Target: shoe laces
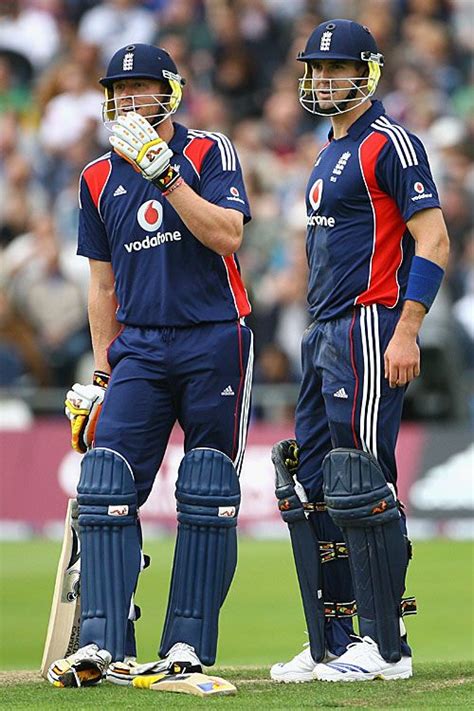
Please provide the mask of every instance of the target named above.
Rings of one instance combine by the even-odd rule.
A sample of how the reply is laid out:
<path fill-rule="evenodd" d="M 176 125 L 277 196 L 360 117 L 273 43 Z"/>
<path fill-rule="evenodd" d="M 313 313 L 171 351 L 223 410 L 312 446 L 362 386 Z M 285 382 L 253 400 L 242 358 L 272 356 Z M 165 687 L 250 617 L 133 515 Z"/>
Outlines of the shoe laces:
<path fill-rule="evenodd" d="M 370 645 L 371 647 L 376 646 L 377 646 L 375 642 L 369 637 L 367 636 L 361 637 L 357 635 L 351 634 L 353 635 L 349 635 L 357 641 L 351 643 L 347 645 L 347 649 L 358 646 L 358 645 L 363 644 Z"/>

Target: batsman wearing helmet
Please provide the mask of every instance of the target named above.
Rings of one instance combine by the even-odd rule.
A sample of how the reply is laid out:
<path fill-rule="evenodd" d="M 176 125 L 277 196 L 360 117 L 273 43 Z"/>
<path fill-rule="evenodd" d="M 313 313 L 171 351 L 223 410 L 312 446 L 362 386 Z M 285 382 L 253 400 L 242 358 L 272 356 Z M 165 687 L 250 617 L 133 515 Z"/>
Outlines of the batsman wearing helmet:
<path fill-rule="evenodd" d="M 401 615 L 414 611 L 414 599 L 402 600 L 410 551 L 402 505 L 397 498 L 397 471 L 395 453 L 405 388 L 420 373 L 420 355 L 417 339 L 422 320 L 435 299 L 448 260 L 449 242 L 426 153 L 419 139 L 387 116 L 381 102 L 373 99 L 384 61 L 368 28 L 348 20 L 336 19 L 317 26 L 297 59 L 304 64 L 304 74 L 299 83 L 299 101 L 308 112 L 331 118 L 329 137 L 316 159 L 306 190 L 309 283 L 308 300 L 312 321 L 302 339 L 302 383 L 296 411 L 295 439 L 278 443 L 272 451 L 277 475 L 276 491 L 282 516 L 289 525 L 296 567 L 309 636 L 308 648 L 288 662 L 273 665 L 270 676 L 276 681 L 295 682 L 316 680 L 342 681 L 409 678 L 412 674 L 412 657 Z M 360 637 L 353 638 L 352 616 L 358 615 Z"/>
<path fill-rule="evenodd" d="M 80 215 L 78 253 L 90 261 L 89 317 L 96 368 L 91 385 L 74 385 L 67 395 L 66 412 L 72 424 L 72 448 L 84 453 L 77 493 L 81 547 L 81 624 L 79 652 L 50 666 L 48 679 L 57 686 L 94 685 L 106 675 L 115 683 L 128 684 L 139 674 L 196 671 L 215 662 L 220 608 L 232 583 L 237 557 L 236 526 L 240 500 L 239 476 L 246 442 L 253 360 L 253 335 L 243 320 L 251 310 L 235 253 L 241 244 L 244 224 L 251 217 L 239 162 L 233 145 L 225 135 L 189 129 L 171 120 L 180 104 L 184 82 L 171 56 L 163 49 L 145 44 L 132 44 L 116 51 L 101 82 L 105 89 L 103 120 L 110 129 L 112 150 L 86 166 L 80 178 Z M 185 432 L 185 450 L 176 481 L 178 529 L 167 611 L 159 653 L 161 661 L 139 666 L 135 661 L 134 623 L 139 612 L 133 597 L 145 559 L 142 553 L 138 508 L 147 501 L 176 421 Z"/>

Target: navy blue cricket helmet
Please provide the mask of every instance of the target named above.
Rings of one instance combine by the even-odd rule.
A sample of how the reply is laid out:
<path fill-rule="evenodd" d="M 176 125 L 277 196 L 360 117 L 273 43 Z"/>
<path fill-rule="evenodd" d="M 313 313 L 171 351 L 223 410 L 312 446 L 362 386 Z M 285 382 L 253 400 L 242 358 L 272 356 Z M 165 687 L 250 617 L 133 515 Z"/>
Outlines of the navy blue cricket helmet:
<path fill-rule="evenodd" d="M 361 93 L 361 103 L 373 95 L 377 87 L 381 74 L 381 68 L 383 64 L 383 55 L 379 52 L 375 39 L 368 28 L 354 21 L 345 19 L 335 19 L 322 23 L 314 29 L 307 42 L 305 49 L 297 55 L 297 60 L 306 63 L 306 69 L 304 77 L 300 79 L 300 101 L 306 110 L 321 115 L 333 115 L 350 110 L 360 104 L 354 104 L 355 94 Z M 349 82 L 353 82 L 353 90 L 348 98 L 342 101 L 348 104 L 347 108 L 342 109 L 335 104 L 335 110 L 332 114 L 327 111 L 319 111 L 315 91 L 314 80 L 312 76 L 311 62 L 318 60 L 342 60 L 368 63 L 368 77 L 365 85 L 360 84 L 360 77 L 348 77 Z"/>
<path fill-rule="evenodd" d="M 161 107 L 155 123 L 159 123 L 177 110 L 182 98 L 182 91 L 185 81 L 179 73 L 176 65 L 169 53 L 162 48 L 146 44 L 138 43 L 128 45 L 119 49 L 112 57 L 107 68 L 106 75 L 99 80 L 105 89 L 104 116 L 104 122 L 116 120 L 117 114 L 117 106 L 114 98 L 113 83 L 120 80 L 134 78 L 152 79 L 166 82 L 171 90 L 166 94 L 153 94 L 156 102 Z"/>
<path fill-rule="evenodd" d="M 308 40 L 304 51 L 300 52 L 297 59 L 305 62 L 317 59 L 340 59 L 358 61 L 376 61 L 383 65 L 383 57 L 379 52 L 375 39 L 368 28 L 350 20 L 342 19 L 336 19 L 328 22 L 324 22 L 314 29 Z"/>

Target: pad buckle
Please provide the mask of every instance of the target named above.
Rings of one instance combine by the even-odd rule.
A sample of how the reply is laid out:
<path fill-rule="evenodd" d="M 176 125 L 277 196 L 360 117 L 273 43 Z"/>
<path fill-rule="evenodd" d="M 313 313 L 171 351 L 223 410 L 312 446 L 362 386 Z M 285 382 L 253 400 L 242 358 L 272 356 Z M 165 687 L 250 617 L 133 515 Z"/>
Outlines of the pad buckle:
<path fill-rule="evenodd" d="M 313 502 L 315 503 L 307 502 L 303 502 L 302 505 L 303 505 L 303 509 L 308 512 L 323 512 L 327 511 L 327 507 L 325 503 L 326 502 Z"/>
<path fill-rule="evenodd" d="M 324 611 L 325 617 L 330 618 L 338 618 L 353 617 L 357 614 L 356 601 L 354 600 L 347 602 L 324 602 Z"/>
<path fill-rule="evenodd" d="M 348 558 L 348 551 L 347 546 L 345 542 L 321 541 L 320 540 L 319 545 L 321 560 L 322 563 L 326 563 L 331 561 L 337 558 Z"/>
<path fill-rule="evenodd" d="M 400 609 L 401 615 L 402 617 L 408 615 L 413 615 L 417 614 L 417 602 L 415 597 L 407 597 L 402 599 Z"/>

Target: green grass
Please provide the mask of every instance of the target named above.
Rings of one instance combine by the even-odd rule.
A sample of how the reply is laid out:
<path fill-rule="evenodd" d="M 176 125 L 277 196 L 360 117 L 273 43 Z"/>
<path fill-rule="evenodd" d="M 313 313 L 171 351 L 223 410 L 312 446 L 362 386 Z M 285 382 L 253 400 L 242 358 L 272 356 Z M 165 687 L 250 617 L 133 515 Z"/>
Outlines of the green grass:
<path fill-rule="evenodd" d="M 2 708 L 69 709 L 95 711 L 99 708 L 137 709 L 144 708 L 188 709 L 205 707 L 215 709 L 287 709 L 291 711 L 320 708 L 342 709 L 350 707 L 382 709 L 387 707 L 405 709 L 420 707 L 435 709 L 446 707 L 457 708 L 471 708 L 474 695 L 474 673 L 471 665 L 456 663 L 425 663 L 420 663 L 415 677 L 407 681 L 339 684 L 316 682 L 305 684 L 280 685 L 269 681 L 267 668 L 219 668 L 219 673 L 236 684 L 238 691 L 236 696 L 205 699 L 177 694 L 159 693 L 115 686 L 105 683 L 91 689 L 55 689 L 46 682 L 37 679 L 0 688 L 0 703 Z"/>
<path fill-rule="evenodd" d="M 394 684 L 331 684 L 277 685 L 268 683 L 268 667 L 274 662 L 288 659 L 301 649 L 306 637 L 289 543 L 282 541 L 259 542 L 243 539 L 240 544 L 239 564 L 234 583 L 221 615 L 218 672 L 237 682 L 240 691 L 236 698 L 204 700 L 176 695 L 162 695 L 104 685 L 96 689 L 56 690 L 29 673 L 25 679 L 17 673 L 0 675 L 0 681 L 18 681 L 17 685 L 0 689 L 0 705 L 20 708 L 32 704 L 38 708 L 75 706 L 76 710 L 110 705 L 125 708 L 164 705 L 179 709 L 206 703 L 237 708 L 303 708 L 360 706 L 379 708 L 386 706 L 408 708 L 421 705 L 432 708 L 473 705 L 472 671 L 474 656 L 474 545 L 469 542 L 434 541 L 417 543 L 409 572 L 408 593 L 417 595 L 419 615 L 407 619 L 410 641 L 414 649 L 415 679 Z M 0 544 L 0 670 L 37 670 L 40 663 L 60 543 L 39 540 Z M 137 625 L 140 661 L 156 658 L 166 601 L 174 542 L 164 539 L 150 542 L 143 549 L 152 556 L 152 566 L 142 574 L 137 599 L 144 615 Z"/>

